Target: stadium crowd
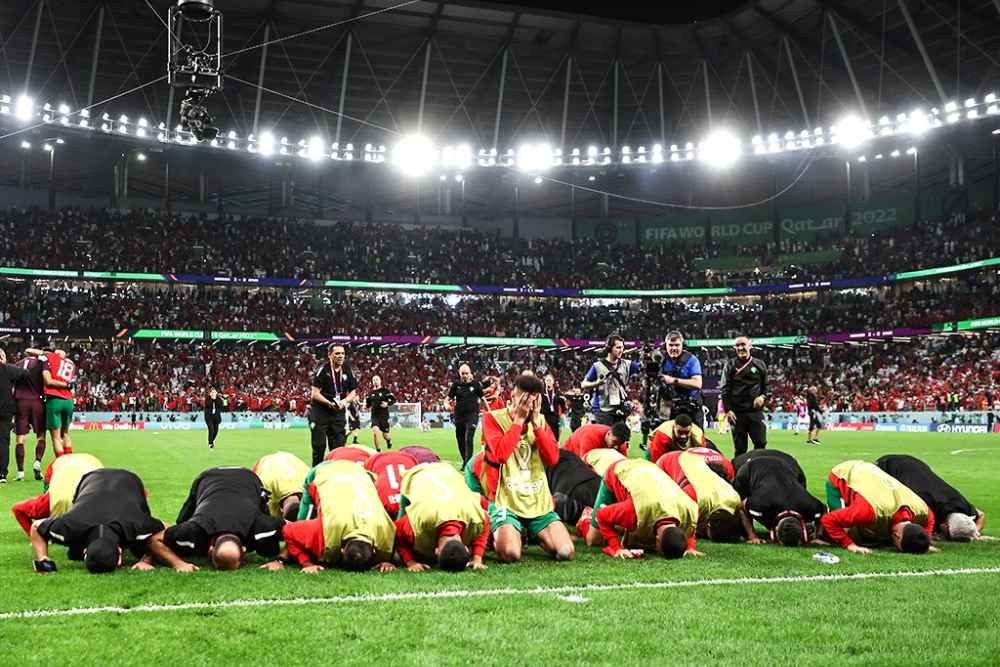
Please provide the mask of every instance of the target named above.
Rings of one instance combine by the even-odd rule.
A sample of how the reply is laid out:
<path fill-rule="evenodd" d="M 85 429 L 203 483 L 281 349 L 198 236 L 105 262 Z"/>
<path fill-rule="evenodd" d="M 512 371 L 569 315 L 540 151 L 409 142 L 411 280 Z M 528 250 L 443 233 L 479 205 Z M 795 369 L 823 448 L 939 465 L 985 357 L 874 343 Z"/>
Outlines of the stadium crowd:
<path fill-rule="evenodd" d="M 0 294 L 0 327 L 53 328 L 63 332 L 109 333 L 134 328 L 289 332 L 297 338 L 352 334 L 376 335 L 553 337 L 595 339 L 607 335 L 609 325 L 628 339 L 650 340 L 662 336 L 666 328 L 679 329 L 689 338 L 718 338 L 741 332 L 756 336 L 825 334 L 881 328 L 915 327 L 1000 313 L 1000 274 L 989 272 L 898 286 L 800 295 L 716 299 L 600 301 L 596 300 L 483 296 L 444 297 L 323 290 L 65 282 L 60 281 L 10 282 Z"/>
<path fill-rule="evenodd" d="M 797 279 L 851 277 L 957 263 L 992 256 L 998 248 L 998 216 L 985 211 L 871 233 L 859 231 L 817 242 L 780 241 L 738 251 L 760 258 L 758 269 L 747 272 L 720 272 L 695 269 L 695 257 L 735 255 L 737 251 L 713 242 L 685 251 L 669 245 L 640 248 L 581 240 L 531 240 L 502 238 L 498 234 L 467 230 L 459 231 L 343 221 L 325 224 L 289 219 L 208 217 L 143 210 L 84 210 L 69 207 L 55 212 L 10 209 L 0 214 L 0 235 L 9 240 L 0 251 L 0 266 L 60 269 L 273 277 L 575 288 L 605 287 L 624 288 L 682 287 L 756 283 L 793 276 Z M 788 252 L 839 249 L 838 261 L 805 267 L 765 269 L 774 257 Z M 455 261 L 455 257 L 490 257 L 491 261 Z"/>
<path fill-rule="evenodd" d="M 829 411 L 869 411 L 873 412 L 979 410 L 992 403 L 1000 383 L 1000 335 L 988 334 L 976 336 L 951 336 L 903 342 L 821 347 L 768 348 L 755 351 L 769 366 L 770 410 L 792 412 L 807 387 L 817 386 L 819 399 Z M 306 406 L 310 374 L 321 364 L 322 350 L 295 346 L 117 342 L 92 344 L 71 352 L 81 372 L 75 395 L 78 409 L 119 412 L 150 411 L 200 412 L 206 384 L 215 384 L 226 399 L 228 412 L 257 411 L 303 414 Z M 477 376 L 498 375 L 507 388 L 519 372 L 529 369 L 540 376 L 552 372 L 561 391 L 577 386 L 598 354 L 592 351 L 545 351 L 438 348 L 422 347 L 350 348 L 347 363 L 361 378 L 361 393 L 368 391 L 371 376 L 378 374 L 400 402 L 420 403 L 424 411 L 445 411 L 444 394 L 462 362 L 468 362 Z M 718 376 L 730 350 L 697 350 L 706 376 Z M 633 399 L 638 397 L 638 384 L 631 386 Z"/>

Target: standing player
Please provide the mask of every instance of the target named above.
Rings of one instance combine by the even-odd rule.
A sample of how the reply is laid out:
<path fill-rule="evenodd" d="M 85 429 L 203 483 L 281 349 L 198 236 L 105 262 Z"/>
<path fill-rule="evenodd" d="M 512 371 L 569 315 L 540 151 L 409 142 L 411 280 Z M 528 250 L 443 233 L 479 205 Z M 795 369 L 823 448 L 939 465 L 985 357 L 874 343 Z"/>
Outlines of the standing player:
<path fill-rule="evenodd" d="M 795 401 L 796 414 L 797 416 L 794 433 L 795 437 L 799 435 L 800 430 L 804 430 L 808 431 L 809 427 L 809 410 L 807 406 L 807 402 L 801 398 L 797 398 Z M 807 444 L 809 444 L 809 440 L 807 440 Z"/>
<path fill-rule="evenodd" d="M 16 404 L 14 396 L 14 387 L 17 381 L 25 377 L 26 371 L 19 367 L 12 364 L 8 364 L 5 352 L 0 349 L 0 484 L 6 484 L 9 461 L 10 433 L 13 419 L 16 413 Z"/>
<path fill-rule="evenodd" d="M 544 376 L 545 390 L 542 397 L 541 413 L 552 432 L 557 442 L 559 441 L 561 416 L 565 411 L 565 399 L 556 386 L 555 382 L 555 378 L 553 374 L 549 373 Z"/>
<path fill-rule="evenodd" d="M 484 398 L 484 393 L 481 384 L 474 379 L 471 368 L 468 364 L 462 363 L 459 368 L 459 381 L 453 382 L 448 392 L 448 406 L 453 412 L 453 421 L 456 432 L 456 438 L 463 469 L 473 453 L 474 436 L 479 417 L 479 409 L 481 404 L 485 409 L 490 409 Z"/>
<path fill-rule="evenodd" d="M 74 404 L 72 390 L 75 383 L 76 367 L 63 350 L 44 353 L 42 360 L 42 374 L 44 383 L 46 422 L 53 444 L 55 456 L 60 456 L 66 453 L 72 453 L 72 444 L 69 432 L 73 419 Z"/>
<path fill-rule="evenodd" d="M 823 413 L 818 398 L 816 386 L 810 386 L 807 391 L 806 396 L 806 402 L 808 411 L 809 423 L 809 429 L 806 444 L 819 445 L 821 444 L 818 438 L 818 434 L 823 425 Z"/>
<path fill-rule="evenodd" d="M 380 442 L 384 439 L 387 449 L 393 449 L 390 436 L 389 408 L 396 403 L 396 397 L 386 388 L 382 387 L 380 375 L 374 375 L 371 379 L 372 387 L 365 401 L 371 413 L 371 421 L 373 441 L 376 451 L 381 451 Z"/>
<path fill-rule="evenodd" d="M 35 457 L 33 465 L 35 480 L 41 480 L 42 461 L 46 445 L 44 393 L 44 380 L 42 374 L 42 365 L 39 357 L 43 352 L 30 348 L 25 351 L 25 358 L 16 364 L 28 374 L 17 382 L 14 391 L 17 408 L 15 424 L 17 473 L 17 479 L 22 481 L 24 472 L 25 450 L 26 437 L 29 429 L 35 434 Z"/>
<path fill-rule="evenodd" d="M 331 451 L 344 445 L 347 439 L 347 408 L 357 400 L 357 391 L 358 383 L 351 371 L 344 366 L 346 351 L 343 345 L 330 345 L 328 352 L 328 362 L 314 374 L 312 379 L 310 413 L 312 428 L 311 436 L 312 462 L 315 466 L 322 461 L 327 447 Z"/>

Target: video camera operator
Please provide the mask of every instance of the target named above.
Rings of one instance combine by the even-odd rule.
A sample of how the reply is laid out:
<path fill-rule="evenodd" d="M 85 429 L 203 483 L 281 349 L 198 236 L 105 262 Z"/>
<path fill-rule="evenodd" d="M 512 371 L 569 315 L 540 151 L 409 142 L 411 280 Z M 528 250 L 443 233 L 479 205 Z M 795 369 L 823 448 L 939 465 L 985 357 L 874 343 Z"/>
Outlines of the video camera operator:
<path fill-rule="evenodd" d="M 610 426 L 616 422 L 625 420 L 630 411 L 627 390 L 629 379 L 642 371 L 642 367 L 637 361 L 623 359 L 624 339 L 617 335 L 612 335 L 607 341 L 604 349 L 605 357 L 594 363 L 579 386 L 584 390 L 594 389 L 591 407 L 594 415 L 594 422 Z"/>
<path fill-rule="evenodd" d="M 684 338 L 680 332 L 672 331 L 667 334 L 665 341 L 666 355 L 661 368 L 660 380 L 671 403 L 671 418 L 675 418 L 679 414 L 687 414 L 700 429 L 704 430 L 704 415 L 702 409 L 703 401 L 701 393 L 702 383 L 702 370 L 699 358 L 690 352 L 683 349 Z"/>

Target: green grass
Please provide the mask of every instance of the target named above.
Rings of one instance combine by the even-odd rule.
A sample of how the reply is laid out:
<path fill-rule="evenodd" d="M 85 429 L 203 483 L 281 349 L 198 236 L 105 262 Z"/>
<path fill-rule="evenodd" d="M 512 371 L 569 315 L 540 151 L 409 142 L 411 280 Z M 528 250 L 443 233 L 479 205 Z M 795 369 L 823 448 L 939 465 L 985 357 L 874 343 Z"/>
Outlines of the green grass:
<path fill-rule="evenodd" d="M 574 592 L 582 601 L 553 593 L 241 608 L 223 608 L 46 618 L 0 619 L 5 664 L 30 662 L 96 664 L 114 660 L 206 664 L 221 656 L 249 664 L 308 664 L 320 659 L 337 664 L 511 664 L 517 661 L 638 664 L 773 663 L 994 664 L 1000 651 L 999 575 L 970 574 L 957 576 L 635 589 Z M 256 570 L 256 557 L 240 572 L 179 575 L 163 567 L 152 573 L 124 571 L 104 576 L 89 575 L 60 548 L 52 549 L 61 571 L 45 577 L 32 574 L 28 542 L 10 515 L 0 523 L 0 613 L 39 609 L 322 597 L 426 591 L 503 589 L 631 583 L 997 567 L 1000 543 L 942 544 L 942 553 L 912 557 L 883 549 L 866 558 L 837 550 L 842 562 L 829 567 L 812 561 L 813 549 L 698 543 L 708 556 L 700 560 L 617 562 L 579 543 L 576 561 L 556 565 L 531 546 L 522 563 L 461 574 L 396 572 L 384 575 L 326 572 L 311 578 L 291 569 L 276 574 Z M 74 433 L 75 450 L 95 453 L 106 465 L 132 468 L 146 481 L 154 514 L 172 522 L 194 476 L 212 465 L 251 465 L 260 455 L 283 448 L 309 460 L 307 431 L 223 431 L 215 450 L 209 451 L 200 432 Z M 796 454 L 808 476 L 811 490 L 819 495 L 827 471 L 842 460 L 906 451 L 923 459 L 987 513 L 987 534 L 992 534 L 1000 513 L 1000 487 L 997 470 L 1000 437 L 944 434 L 825 433 L 822 447 L 806 447 L 788 432 L 771 433 L 771 446 Z M 397 432 L 396 445 L 421 443 L 454 460 L 452 432 Z M 39 491 L 39 482 L 28 481 L 0 486 L 0 505 L 6 507 Z M 723 450 L 731 450 L 728 437 L 719 437 Z"/>

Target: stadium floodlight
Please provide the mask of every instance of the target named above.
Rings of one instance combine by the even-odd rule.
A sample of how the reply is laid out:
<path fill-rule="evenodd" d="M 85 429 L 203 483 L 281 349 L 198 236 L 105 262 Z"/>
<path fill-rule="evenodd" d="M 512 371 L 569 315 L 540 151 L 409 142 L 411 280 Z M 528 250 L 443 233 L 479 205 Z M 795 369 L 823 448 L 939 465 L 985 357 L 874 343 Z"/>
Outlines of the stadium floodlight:
<path fill-rule="evenodd" d="M 257 143 L 257 152 L 262 155 L 269 156 L 273 154 L 275 149 L 275 136 L 269 131 L 263 131 L 261 134 Z"/>
<path fill-rule="evenodd" d="M 596 181 L 596 176 L 592 175 L 591 174 L 588 178 L 589 183 L 590 182 L 592 182 Z"/>
<path fill-rule="evenodd" d="M 14 114 L 17 119 L 23 121 L 29 121 L 34 115 L 35 102 L 33 98 L 25 94 L 21 94 L 15 101 Z"/>
<path fill-rule="evenodd" d="M 916 155 L 918 151 L 916 147 L 911 147 L 906 150 L 906 154 L 909 155 Z"/>
<path fill-rule="evenodd" d="M 534 179 L 534 183 L 537 185 L 538 185 L 542 184 L 543 180 L 542 177 L 538 176 L 537 175 Z"/>
<path fill-rule="evenodd" d="M 469 169 L 473 164 L 473 153 L 470 145 L 465 143 L 459 145 L 455 148 L 454 159 L 454 165 L 457 170 L 462 171 Z"/>
<path fill-rule="evenodd" d="M 325 142 L 323 138 L 317 135 L 310 138 L 308 142 L 308 146 L 306 154 L 309 159 L 313 161 L 319 161 L 325 157 Z"/>
<path fill-rule="evenodd" d="M 851 150 L 865 143 L 870 139 L 872 134 L 870 129 L 868 123 L 855 114 L 849 114 L 839 120 L 837 124 L 833 127 L 833 132 L 838 143 L 847 149 Z"/>
<path fill-rule="evenodd" d="M 540 143 L 536 144 L 524 144 L 519 147 L 517 151 L 516 164 L 520 170 L 528 172 L 538 172 L 548 170 L 552 165 L 552 148 L 547 144 Z"/>
<path fill-rule="evenodd" d="M 457 174 L 455 177 L 455 181 L 459 183 L 465 182 L 464 181 L 464 176 L 461 174 Z"/>
<path fill-rule="evenodd" d="M 392 157 L 392 163 L 405 174 L 412 177 L 418 177 L 425 174 L 434 167 L 434 161 L 435 153 L 430 139 L 420 134 L 405 135 L 393 148 Z"/>
<path fill-rule="evenodd" d="M 42 146 L 44 151 L 49 152 L 53 151 L 53 147 L 50 143 L 46 143 Z"/>
<path fill-rule="evenodd" d="M 945 104 L 944 109 L 946 113 L 950 113 L 958 110 L 958 104 L 954 101 L 950 101 Z"/>
<path fill-rule="evenodd" d="M 27 150 L 31 148 L 31 143 L 27 141 L 23 141 L 19 144 L 21 148 Z"/>
<path fill-rule="evenodd" d="M 931 126 L 931 122 L 929 117 L 923 110 L 918 108 L 912 111 L 908 117 L 908 129 L 909 133 L 915 136 L 922 136 Z"/>
<path fill-rule="evenodd" d="M 139 152 L 136 156 L 138 161 L 142 162 L 146 161 L 147 157 L 145 153 Z"/>
<path fill-rule="evenodd" d="M 742 154 L 742 145 L 738 138 L 729 130 L 721 129 L 713 132 L 705 139 L 701 146 L 700 160 L 712 167 L 722 169 L 727 168 L 737 161 Z"/>

